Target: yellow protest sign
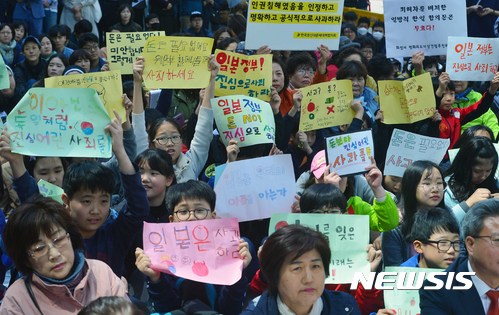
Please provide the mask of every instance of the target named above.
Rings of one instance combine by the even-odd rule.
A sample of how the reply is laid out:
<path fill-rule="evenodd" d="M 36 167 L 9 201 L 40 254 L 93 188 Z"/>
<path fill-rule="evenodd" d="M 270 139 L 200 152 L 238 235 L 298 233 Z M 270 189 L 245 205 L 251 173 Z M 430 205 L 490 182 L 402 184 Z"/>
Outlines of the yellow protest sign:
<path fill-rule="evenodd" d="M 239 147 L 247 146 L 264 143 L 274 143 L 275 137 L 275 125 L 274 116 L 270 104 L 258 99 L 242 95 L 235 95 L 233 96 L 225 96 L 211 99 L 214 117 L 221 139 L 224 143 L 226 147 L 231 139 L 237 139 Z"/>
<path fill-rule="evenodd" d="M 95 89 L 103 104 L 109 116 L 114 118 L 113 109 L 117 111 L 124 122 L 127 119 L 125 110 L 123 106 L 122 93 L 123 95 L 121 75 L 119 71 L 106 71 L 104 72 L 99 72 L 65 76 L 59 76 L 47 78 L 45 80 L 45 87 L 50 88 L 91 88 Z"/>
<path fill-rule="evenodd" d="M 352 84 L 350 80 L 335 80 L 313 85 L 300 89 L 303 95 L 300 119 L 300 131 L 307 131 L 345 124 L 350 124 L 355 114 L 350 106 L 353 99 Z"/>
<path fill-rule="evenodd" d="M 424 73 L 424 74 L 402 81 L 391 80 L 379 81 L 378 85 L 380 104 L 380 108 L 383 112 L 384 120 L 384 124 L 409 124 L 431 117 L 436 109 L 436 104 L 430 73 Z"/>
<path fill-rule="evenodd" d="M 153 31 L 151 32 L 110 32 L 106 33 L 106 40 L 107 54 L 111 70 L 120 70 L 122 74 L 133 74 L 133 68 L 132 70 L 133 63 L 137 57 L 142 55 L 143 48 L 148 38 L 152 36 L 165 36 L 165 31 Z"/>
<path fill-rule="evenodd" d="M 266 101 L 270 101 L 270 89 L 272 85 L 272 54 L 247 56 L 242 54 L 225 51 L 216 49 L 215 53 L 216 59 L 220 66 L 220 70 L 216 78 L 215 93 L 216 96 L 223 96 L 239 94 L 257 98 Z"/>
<path fill-rule="evenodd" d="M 23 97 L 7 117 L 7 124 L 13 152 L 25 155 L 36 156 L 83 157 L 111 158 L 111 136 L 105 131 L 105 127 L 110 123 L 110 119 L 95 90 L 87 88 L 70 88 L 66 89 L 54 88 L 31 88 Z"/>
<path fill-rule="evenodd" d="M 185 37 L 167 36 L 160 36 L 158 37 L 150 37 L 146 43 L 143 52 L 143 57 L 145 58 L 144 81 L 146 85 L 149 89 L 165 88 L 185 88 L 189 89 L 198 88 L 204 88 L 208 86 L 210 75 L 208 68 L 208 63 L 211 53 L 213 42 L 212 38 Z"/>
<path fill-rule="evenodd" d="M 330 0 L 326 1 L 310 0 L 295 1 L 291 0 L 250 0 L 248 7 L 246 38 L 245 45 L 246 49 L 257 49 L 263 45 L 270 45 L 275 50 L 314 50 L 321 45 L 326 45 L 332 50 L 338 50 L 344 0 Z"/>

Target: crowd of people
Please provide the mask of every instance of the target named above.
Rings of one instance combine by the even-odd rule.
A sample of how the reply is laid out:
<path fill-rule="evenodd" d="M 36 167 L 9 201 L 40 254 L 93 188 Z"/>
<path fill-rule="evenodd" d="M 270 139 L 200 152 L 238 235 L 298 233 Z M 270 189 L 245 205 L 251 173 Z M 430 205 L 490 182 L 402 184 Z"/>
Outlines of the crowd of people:
<path fill-rule="evenodd" d="M 213 52 L 217 49 L 246 54 L 272 54 L 271 107 L 276 128 L 275 143 L 240 147 L 234 138 L 225 145 L 215 123 L 210 101 L 215 95 L 215 83 L 220 67 L 213 55 L 208 62 L 210 78 L 206 89 L 162 89 L 154 110 L 150 105 L 151 95 L 142 82 L 146 60 L 139 56 L 132 65 L 133 75 L 123 75 L 123 102 L 126 118 L 116 113 L 105 130 L 112 136 L 112 158 L 105 160 L 71 157 L 25 156 L 13 152 L 7 125 L 0 137 L 1 176 L 0 208 L 2 302 L 0 314 L 234 314 L 363 314 L 394 315 L 398 311 L 385 307 L 382 289 L 350 288 L 350 284 L 324 285 L 334 254 L 325 235 L 301 225 L 288 225 L 268 235 L 269 219 L 241 222 L 238 253 L 243 265 L 242 277 L 232 285 L 202 283 L 163 273 L 151 267 L 151 259 L 142 248 L 143 222 L 162 223 L 217 219 L 213 166 L 245 159 L 281 154 L 290 154 L 296 181 L 296 202 L 290 206 L 289 213 L 368 215 L 370 242 L 365 254 L 373 273 L 390 266 L 446 269 L 451 272 L 475 272 L 472 288 L 464 291 L 430 290 L 420 292 L 421 314 L 499 314 L 499 217 L 498 154 L 495 146 L 499 131 L 499 72 L 488 82 L 452 81 L 445 67 L 446 56 L 427 56 L 419 50 L 409 58 L 386 58 L 385 24 L 351 12 L 344 13 L 338 50 L 332 51 L 324 44 L 315 51 L 274 51 L 271 42 L 255 51 L 245 49 L 248 2 L 219 0 L 6 0 L 0 2 L 0 52 L 9 75 L 10 87 L 0 91 L 0 117 L 4 120 L 31 87 L 44 87 L 45 78 L 110 70 L 105 43 L 106 32 L 165 31 L 166 35 L 208 37 L 214 38 Z M 432 117 L 410 124 L 385 124 L 378 96 L 379 80 L 399 80 L 430 73 L 436 105 Z M 303 132 L 299 126 L 303 95 L 300 88 L 332 80 L 351 80 L 353 120 L 348 124 Z M 383 174 L 388 143 L 395 128 L 422 135 L 451 140 L 449 149 L 460 149 L 452 162 L 447 154 L 439 164 L 426 160 L 412 162 L 401 177 Z M 363 175 L 340 176 L 327 162 L 323 138 L 368 129 L 373 133 L 374 154 Z M 491 0 L 466 0 L 469 37 L 497 37 L 499 2 Z M 40 194 L 37 184 L 40 178 L 63 189 L 62 204 Z M 345 1 L 345 6 L 366 10 L 370 1 Z M 457 282 L 441 276 L 444 283 Z"/>

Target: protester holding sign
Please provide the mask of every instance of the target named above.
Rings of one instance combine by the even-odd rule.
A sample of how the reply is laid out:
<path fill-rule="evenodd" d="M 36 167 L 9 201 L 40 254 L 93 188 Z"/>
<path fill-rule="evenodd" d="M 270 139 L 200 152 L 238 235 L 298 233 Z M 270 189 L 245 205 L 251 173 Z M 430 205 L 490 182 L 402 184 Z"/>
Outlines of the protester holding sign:
<path fill-rule="evenodd" d="M 210 80 L 209 86 L 206 90 L 199 113 L 194 136 L 190 148 L 186 153 L 182 153 L 182 131 L 177 122 L 165 118 L 156 120 L 149 130 L 149 141 L 151 146 L 157 148 L 167 151 L 171 155 L 174 165 L 175 175 L 178 182 L 185 182 L 191 179 L 197 179 L 208 157 L 209 146 L 213 136 L 212 130 L 213 118 L 213 113 L 210 101 L 214 97 L 215 80 L 220 67 L 213 56 L 209 60 Z"/>
<path fill-rule="evenodd" d="M 342 64 L 337 73 L 336 79 L 341 80 L 346 79 L 352 81 L 352 87 L 354 100 L 361 100 L 364 108 L 365 112 L 370 118 L 372 123 L 381 118 L 379 110 L 379 105 L 377 101 L 377 95 L 375 91 L 366 86 L 367 74 L 367 69 L 363 64 L 357 61 L 349 61 Z"/>
<path fill-rule="evenodd" d="M 445 191 L 445 203 L 454 213 L 460 224 L 469 208 L 481 201 L 494 197 L 499 190 L 495 176 L 498 165 L 498 155 L 491 141 L 484 137 L 474 137 L 463 143 L 452 163 L 445 179 L 448 185 Z"/>
<path fill-rule="evenodd" d="M 491 82 L 489 89 L 484 95 L 481 100 L 472 105 L 465 108 L 452 108 L 456 98 L 455 94 L 456 90 L 455 86 L 450 80 L 449 75 L 444 71 L 439 78 L 439 84 L 435 93 L 437 100 L 438 111 L 440 115 L 436 120 L 440 120 L 440 138 L 449 138 L 451 143 L 449 148 L 453 148 L 461 133 L 461 126 L 478 117 L 485 113 L 490 107 L 493 101 L 493 98 L 499 87 L 499 72 L 497 72 Z"/>
<path fill-rule="evenodd" d="M 452 81 L 455 87 L 456 91 L 456 99 L 453 105 L 453 108 L 459 108 L 463 109 L 473 105 L 479 101 L 483 96 L 481 93 L 476 91 L 471 87 L 469 85 L 470 82 L 466 81 Z M 465 131 L 469 128 L 473 126 L 479 125 L 483 125 L 489 127 L 492 131 L 495 139 L 499 134 L 499 122 L 497 116 L 491 108 L 483 114 L 475 119 L 470 121 L 465 124 L 462 124 L 461 128 L 461 132 Z"/>
<path fill-rule="evenodd" d="M 273 78 L 272 85 L 277 91 L 281 99 L 280 111 L 283 117 L 294 107 L 298 111 L 299 107 L 294 106 L 294 100 L 300 98 L 301 100 L 301 93 L 294 97 L 294 90 L 306 86 L 327 81 L 327 70 L 326 65 L 331 56 L 329 49 L 322 44 L 318 49 L 319 56 L 318 65 L 315 59 L 307 53 L 302 53 L 292 56 L 288 59 L 284 69 L 281 63 L 274 59 L 273 62 Z M 297 113 L 293 111 L 290 116 L 293 117 Z"/>
<path fill-rule="evenodd" d="M 241 238 L 236 253 L 243 262 L 244 271 L 241 279 L 232 285 L 215 285 L 208 283 L 203 283 L 176 277 L 170 274 L 161 273 L 151 268 L 151 260 L 140 247 L 136 249 L 136 267 L 148 277 L 149 284 L 148 289 L 156 312 L 168 312 L 181 308 L 186 313 L 190 304 L 206 310 L 215 310 L 223 314 L 240 314 L 242 308 L 248 281 L 245 273 L 252 259 L 248 243 Z M 167 207 L 171 210 L 170 222 L 199 221 L 200 225 L 205 220 L 215 219 L 216 215 L 215 209 L 216 193 L 205 183 L 191 180 L 187 182 L 174 185 L 169 189 L 167 196 Z M 196 272 L 196 274 L 207 274 Z M 199 246 L 204 246 L 201 242 Z"/>
<path fill-rule="evenodd" d="M 311 172 L 315 178 L 315 182 L 321 182 L 333 184 L 341 190 L 347 199 L 347 212 L 351 214 L 360 214 L 369 215 L 370 229 L 374 231 L 389 231 L 397 227 L 399 220 L 397 208 L 389 193 L 381 186 L 382 175 L 371 158 L 372 164 L 366 169 L 367 173 L 366 178 L 362 176 L 344 176 L 340 177 L 337 172 L 333 170 L 329 170 L 332 164 L 327 165 L 324 151 L 319 151 L 312 161 Z"/>

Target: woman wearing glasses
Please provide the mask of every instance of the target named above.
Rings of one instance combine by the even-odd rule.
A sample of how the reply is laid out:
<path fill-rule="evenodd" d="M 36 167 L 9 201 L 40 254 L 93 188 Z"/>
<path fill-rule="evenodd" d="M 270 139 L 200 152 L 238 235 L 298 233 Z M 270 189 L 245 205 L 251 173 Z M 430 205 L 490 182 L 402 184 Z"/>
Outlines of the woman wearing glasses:
<path fill-rule="evenodd" d="M 126 296 L 126 287 L 105 263 L 95 260 L 85 259 L 83 252 L 83 244 L 81 236 L 72 222 L 70 215 L 62 205 L 49 198 L 40 197 L 19 207 L 10 217 L 5 229 L 3 238 L 9 255 L 19 270 L 24 274 L 24 278 L 19 279 L 7 290 L 0 309 L 0 314 L 56 314 L 60 315 L 76 313 L 93 300 L 102 296 Z"/>

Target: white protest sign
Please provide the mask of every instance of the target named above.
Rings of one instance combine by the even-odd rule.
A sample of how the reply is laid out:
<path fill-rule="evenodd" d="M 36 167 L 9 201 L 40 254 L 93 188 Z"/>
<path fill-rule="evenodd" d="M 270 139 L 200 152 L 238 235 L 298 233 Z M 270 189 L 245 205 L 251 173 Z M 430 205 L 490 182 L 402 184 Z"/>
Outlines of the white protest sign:
<path fill-rule="evenodd" d="M 387 57 L 410 57 L 415 51 L 424 51 L 426 56 L 443 55 L 447 54 L 447 40 L 448 36 L 467 36 L 466 11 L 466 5 L 465 1 L 446 0 L 408 0 L 404 1 L 396 0 L 384 0 L 385 29 L 386 39 L 386 52 Z"/>
<path fill-rule="evenodd" d="M 483 38 L 461 37 L 448 37 L 446 70 L 452 80 L 473 81 L 488 81 L 492 79 L 497 69 L 497 55 L 499 52 L 499 38 Z"/>
<path fill-rule="evenodd" d="M 350 283 L 355 272 L 369 273 L 370 269 L 370 265 L 366 257 L 367 254 L 366 249 L 369 243 L 369 216 L 365 215 L 331 214 L 305 214 L 289 213 L 287 214 L 273 214 L 269 226 L 269 234 L 280 228 L 289 224 L 299 224 L 307 226 L 324 234 L 328 239 L 331 250 L 334 254 L 329 267 L 330 275 L 325 282 L 328 283 Z"/>
<path fill-rule="evenodd" d="M 385 162 L 384 175 L 390 175 L 402 177 L 407 167 L 415 161 L 422 160 L 428 160 L 438 164 L 441 162 L 450 144 L 450 140 L 448 139 L 435 138 L 421 135 L 397 129 L 394 129 L 388 148 Z"/>
<path fill-rule="evenodd" d="M 327 164 L 331 164 L 331 171 L 337 172 L 339 176 L 363 173 L 365 172 L 365 168 L 371 164 L 370 156 L 374 156 L 373 138 L 371 130 L 364 130 L 366 131 L 361 131 L 334 136 L 325 139 L 326 153 Z"/>
<path fill-rule="evenodd" d="M 283 213 L 290 212 L 296 190 L 294 173 L 291 156 L 287 154 L 276 155 L 227 163 L 214 189 L 217 194 L 216 208 L 217 216 L 224 217 L 234 217 L 238 218 L 240 222 L 266 218 L 268 218 L 274 213 Z"/>
<path fill-rule="evenodd" d="M 257 49 L 264 45 L 270 45 L 273 50 L 315 50 L 322 44 L 327 46 L 332 50 L 338 50 L 343 8 L 343 0 L 330 0 L 326 1 L 310 0 L 305 0 L 297 2 L 292 0 L 251 0 L 249 4 L 245 45 L 245 49 Z"/>

